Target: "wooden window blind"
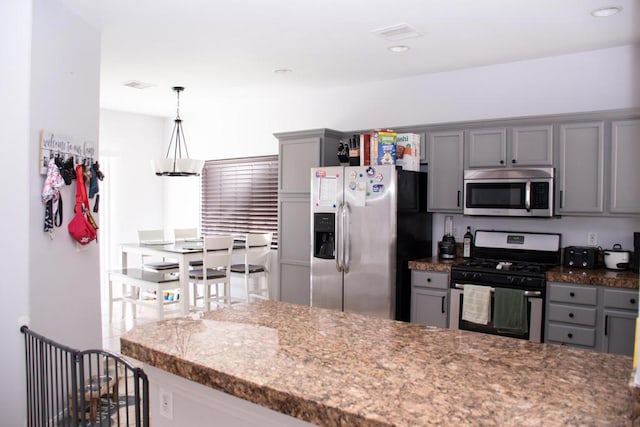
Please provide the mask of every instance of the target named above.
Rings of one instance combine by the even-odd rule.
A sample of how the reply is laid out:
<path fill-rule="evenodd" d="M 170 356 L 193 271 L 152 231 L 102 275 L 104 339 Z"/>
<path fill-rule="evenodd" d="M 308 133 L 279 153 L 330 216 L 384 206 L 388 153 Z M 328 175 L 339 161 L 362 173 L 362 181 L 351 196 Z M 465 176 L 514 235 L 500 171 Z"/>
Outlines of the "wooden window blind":
<path fill-rule="evenodd" d="M 278 193 L 278 156 L 268 156 L 206 161 L 203 168 L 202 177 L 202 183 L 201 228 L 203 235 L 232 235 L 239 237 L 247 233 L 254 233 L 273 232 L 272 247 L 278 247 L 277 225 L 278 207 L 277 201 Z"/>

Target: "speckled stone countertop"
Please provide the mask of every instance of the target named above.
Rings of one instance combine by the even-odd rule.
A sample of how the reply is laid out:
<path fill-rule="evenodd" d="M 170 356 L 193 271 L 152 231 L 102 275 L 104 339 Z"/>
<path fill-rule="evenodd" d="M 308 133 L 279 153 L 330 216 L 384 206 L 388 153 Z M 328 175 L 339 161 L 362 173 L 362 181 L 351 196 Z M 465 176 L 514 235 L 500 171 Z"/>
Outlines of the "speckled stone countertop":
<path fill-rule="evenodd" d="M 615 271 L 603 269 L 585 269 L 567 268 L 559 266 L 546 272 L 546 280 L 550 281 L 602 286 L 633 289 L 638 289 L 640 281 L 638 273 L 634 273 L 630 271 Z M 408 266 L 411 269 L 423 271 L 450 272 L 453 264 L 463 261 L 461 258 L 453 260 L 441 260 L 436 257 L 432 257 L 409 261 Z"/>
<path fill-rule="evenodd" d="M 602 425 L 630 425 L 632 409 L 631 391 L 628 386 L 633 363 L 631 358 L 464 331 L 456 331 L 272 301 L 262 301 L 205 313 L 202 319 L 187 318 L 169 319 L 136 327 L 121 338 L 121 351 L 125 355 L 174 374 L 278 411 L 319 425 L 338 426 L 497 425 L 501 426 Z"/>

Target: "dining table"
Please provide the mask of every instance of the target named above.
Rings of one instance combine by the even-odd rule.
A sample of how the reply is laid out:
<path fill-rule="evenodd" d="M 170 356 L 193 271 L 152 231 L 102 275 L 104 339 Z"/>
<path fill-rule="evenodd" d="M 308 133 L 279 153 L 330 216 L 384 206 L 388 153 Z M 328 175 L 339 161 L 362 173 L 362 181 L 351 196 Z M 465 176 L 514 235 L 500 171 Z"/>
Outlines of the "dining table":
<path fill-rule="evenodd" d="M 131 243 L 125 243 L 121 244 L 122 267 L 123 270 L 130 266 L 130 255 L 147 256 L 159 257 L 165 259 L 167 258 L 176 260 L 179 266 L 180 307 L 181 313 L 185 315 L 189 313 L 190 307 L 189 267 L 191 262 L 203 259 L 203 240 L 200 238 L 181 241 L 155 241 Z M 233 255 L 243 255 L 245 248 L 245 241 L 238 239 L 234 239 Z"/>

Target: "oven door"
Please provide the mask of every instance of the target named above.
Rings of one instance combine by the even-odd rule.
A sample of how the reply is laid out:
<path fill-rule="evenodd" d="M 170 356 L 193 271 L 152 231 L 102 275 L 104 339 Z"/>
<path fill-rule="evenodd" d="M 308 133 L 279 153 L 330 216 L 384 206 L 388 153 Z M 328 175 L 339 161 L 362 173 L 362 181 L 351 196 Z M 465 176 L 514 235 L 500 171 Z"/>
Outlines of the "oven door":
<path fill-rule="evenodd" d="M 450 323 L 450 329 L 456 329 L 473 331 L 521 339 L 525 339 L 534 342 L 542 343 L 543 311 L 543 300 L 541 291 L 524 291 L 528 301 L 527 307 L 529 329 L 527 333 L 523 335 L 517 335 L 498 330 L 494 328 L 491 322 L 487 325 L 482 325 L 469 322 L 462 320 L 462 307 L 464 295 L 464 285 L 457 282 L 451 290 L 449 321 Z M 491 303 L 493 313 L 493 297 Z"/>

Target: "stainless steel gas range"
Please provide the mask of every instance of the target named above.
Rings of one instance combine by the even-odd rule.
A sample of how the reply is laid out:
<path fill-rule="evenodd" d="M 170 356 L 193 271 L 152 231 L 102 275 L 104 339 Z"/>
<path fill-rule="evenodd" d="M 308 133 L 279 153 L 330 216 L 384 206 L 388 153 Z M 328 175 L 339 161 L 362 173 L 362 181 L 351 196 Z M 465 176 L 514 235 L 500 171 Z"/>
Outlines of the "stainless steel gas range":
<path fill-rule="evenodd" d="M 473 253 L 473 258 L 451 266 L 450 328 L 467 330 L 505 336 L 539 342 L 543 340 L 544 311 L 546 294 L 545 271 L 560 264 L 561 248 L 561 234 L 477 230 L 475 234 Z M 488 314 L 478 321 L 475 316 L 471 322 L 465 314 L 470 308 L 465 306 L 465 287 L 470 307 L 472 301 L 475 309 L 485 303 Z M 499 326 L 514 318 L 522 317 L 517 328 Z"/>

